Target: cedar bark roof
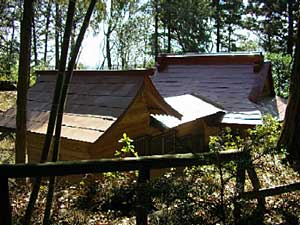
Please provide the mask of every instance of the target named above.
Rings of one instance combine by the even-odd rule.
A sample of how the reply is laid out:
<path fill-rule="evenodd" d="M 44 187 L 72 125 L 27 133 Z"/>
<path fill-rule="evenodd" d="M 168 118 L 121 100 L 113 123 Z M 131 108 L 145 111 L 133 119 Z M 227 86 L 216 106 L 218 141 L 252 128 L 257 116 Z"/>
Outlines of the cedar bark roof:
<path fill-rule="evenodd" d="M 155 99 L 155 96 L 159 95 L 153 86 L 149 86 L 148 76 L 153 74 L 154 70 L 135 70 L 133 71 L 75 71 L 69 88 L 63 120 L 61 136 L 70 139 L 92 143 L 99 139 L 126 111 L 142 88 L 148 87 L 147 89 L 148 93 L 153 99 L 152 107 L 159 111 L 160 113 L 164 113 L 179 117 L 179 113 L 173 109 L 164 101 L 162 97 Z M 54 91 L 56 79 L 56 71 L 38 71 L 39 75 L 36 84 L 28 91 L 28 115 L 27 130 L 34 133 L 45 134 L 47 127 Z M 0 122 L 0 126 L 15 129 L 15 117 L 16 111 L 14 107 L 3 114 Z"/>
<path fill-rule="evenodd" d="M 164 98 L 168 98 L 182 95 L 191 94 L 200 98 L 221 106 L 227 113 L 224 117 L 223 123 L 233 123 L 253 125 L 261 123 L 261 118 L 262 114 L 255 103 L 259 103 L 260 99 L 265 95 L 270 97 L 274 97 L 274 89 L 272 80 L 270 63 L 264 61 L 263 56 L 257 54 L 251 55 L 246 54 L 242 55 L 200 55 L 178 56 L 163 56 L 158 59 L 158 69 L 156 73 L 152 78 L 154 84 L 160 93 Z"/>

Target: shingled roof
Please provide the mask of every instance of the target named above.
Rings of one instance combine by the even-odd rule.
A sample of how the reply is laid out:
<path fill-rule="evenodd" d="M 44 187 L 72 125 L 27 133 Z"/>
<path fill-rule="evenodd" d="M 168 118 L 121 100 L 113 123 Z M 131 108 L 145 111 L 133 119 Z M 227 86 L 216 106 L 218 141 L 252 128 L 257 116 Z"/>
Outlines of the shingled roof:
<path fill-rule="evenodd" d="M 154 70 L 132 70 L 130 71 L 75 71 L 69 89 L 63 120 L 61 136 L 68 139 L 92 143 L 99 139 L 126 111 L 130 106 L 138 94 L 142 89 L 147 88 L 147 94 L 149 97 L 148 106 L 155 112 L 163 114 L 169 114 L 179 118 L 181 115 L 169 106 L 158 93 L 147 76 L 153 74 Z M 57 71 L 38 71 L 38 78 L 36 83 L 33 87 L 29 89 L 28 98 L 28 108 L 27 112 L 28 116 L 27 128 L 31 133 L 45 134 L 47 127 L 56 79 Z M 16 109 L 12 108 L 3 114 L 0 122 L 0 126 L 3 127 L 15 129 L 15 121 Z"/>
<path fill-rule="evenodd" d="M 165 99 L 176 96 L 180 96 L 190 94 L 217 106 L 223 109 L 227 112 L 223 119 L 222 123 L 253 125 L 262 123 L 262 117 L 261 102 L 265 97 L 269 97 L 273 98 L 275 96 L 271 73 L 271 66 L 269 62 L 264 62 L 263 56 L 259 54 L 239 54 L 235 55 L 229 54 L 217 54 L 201 55 L 198 54 L 194 55 L 174 55 L 162 56 L 158 58 L 158 65 L 156 74 L 151 79 L 160 93 Z M 276 104 L 273 100 L 268 103 Z M 177 106 L 171 104 L 172 108 Z"/>

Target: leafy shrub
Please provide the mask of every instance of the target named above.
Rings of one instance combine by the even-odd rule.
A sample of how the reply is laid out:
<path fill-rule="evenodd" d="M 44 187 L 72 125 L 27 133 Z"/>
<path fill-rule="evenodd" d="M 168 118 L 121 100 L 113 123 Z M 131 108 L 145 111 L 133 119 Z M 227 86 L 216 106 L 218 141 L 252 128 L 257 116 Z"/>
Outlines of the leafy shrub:
<path fill-rule="evenodd" d="M 89 181 L 82 181 L 83 192 L 76 204 L 79 209 L 93 211 L 103 211 L 110 212 L 115 216 L 129 216 L 134 214 L 134 212 L 136 201 L 136 184 L 135 186 L 137 174 L 134 172 L 108 172 L 101 175 L 102 179 L 100 184 L 99 180 Z M 118 142 L 124 144 L 120 150 L 116 150 L 115 155 L 117 157 L 123 158 L 127 156 L 132 156 L 138 157 L 138 155 L 134 148 L 133 141 L 125 132 L 122 137 Z"/>
<path fill-rule="evenodd" d="M 198 191 L 203 189 L 198 189 L 192 179 L 186 179 L 183 177 L 176 177 L 172 172 L 152 181 L 148 190 L 153 200 L 154 205 L 152 209 L 153 212 L 150 217 L 151 219 L 151 224 L 156 225 L 170 225 L 193 224 L 207 224 L 203 219 L 202 214 L 198 212 L 203 211 L 204 204 L 200 204 L 199 199 L 200 200 Z"/>
<path fill-rule="evenodd" d="M 280 134 L 281 128 L 281 123 L 274 118 L 270 115 L 263 116 L 263 122 L 261 125 L 257 125 L 255 128 L 246 130 L 247 135 L 239 135 L 238 133 L 234 134 L 230 128 L 226 128 L 221 131 L 219 136 L 214 136 L 210 138 L 210 142 L 209 146 L 211 151 L 223 151 L 231 149 L 243 149 L 249 151 L 254 154 L 258 154 L 262 155 L 267 154 L 275 154 L 279 153 L 277 150 L 277 142 Z"/>
<path fill-rule="evenodd" d="M 123 145 L 121 149 L 122 150 L 116 150 L 115 155 L 115 156 L 123 158 L 127 156 L 131 156 L 132 155 L 136 157 L 138 157 L 138 154 L 135 150 L 135 146 L 131 143 L 133 143 L 133 140 L 125 133 L 123 133 L 123 135 L 121 139 L 120 138 L 119 143 L 122 143 Z"/>
<path fill-rule="evenodd" d="M 287 98 L 289 94 L 289 83 L 291 74 L 292 58 L 290 55 L 286 55 L 275 53 L 267 53 L 266 58 L 272 62 L 272 72 L 276 94 L 284 98 Z"/>

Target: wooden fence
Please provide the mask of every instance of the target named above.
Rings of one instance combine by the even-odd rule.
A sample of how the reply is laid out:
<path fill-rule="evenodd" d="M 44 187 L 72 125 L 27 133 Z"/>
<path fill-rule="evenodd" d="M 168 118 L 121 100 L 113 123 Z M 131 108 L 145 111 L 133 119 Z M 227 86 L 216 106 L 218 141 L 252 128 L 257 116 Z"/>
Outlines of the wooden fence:
<path fill-rule="evenodd" d="M 143 188 L 149 179 L 151 169 L 159 169 L 175 167 L 210 165 L 224 163 L 234 161 L 237 163 L 236 192 L 236 197 L 234 213 L 236 224 L 238 224 L 240 219 L 240 213 L 239 198 L 258 198 L 258 206 L 263 210 L 265 201 L 265 197 L 271 193 L 267 191 L 260 192 L 260 187 L 257 175 L 251 162 L 250 155 L 246 152 L 234 150 L 236 151 L 229 151 L 216 153 L 186 154 L 165 155 L 155 156 L 146 156 L 135 158 L 113 159 L 106 159 L 79 161 L 66 161 L 31 164 L 0 164 L 0 225 L 11 225 L 12 221 L 11 208 L 9 192 L 9 178 L 42 177 L 77 175 L 91 173 L 126 171 L 139 170 L 137 194 L 136 219 L 136 225 L 146 225 L 148 219 L 147 211 L 144 207 L 150 199 L 147 199 L 143 193 Z M 246 170 L 251 181 L 254 190 L 251 192 L 244 193 L 245 175 Z M 283 186 L 280 191 L 275 193 L 282 193 L 286 190 Z M 299 188 L 299 184 L 295 188 Z"/>

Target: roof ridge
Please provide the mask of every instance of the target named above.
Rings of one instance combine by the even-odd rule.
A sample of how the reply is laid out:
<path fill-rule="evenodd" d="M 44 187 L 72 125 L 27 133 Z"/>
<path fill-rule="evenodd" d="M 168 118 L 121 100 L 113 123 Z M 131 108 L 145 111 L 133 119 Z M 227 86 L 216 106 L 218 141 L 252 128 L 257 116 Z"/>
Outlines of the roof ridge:
<path fill-rule="evenodd" d="M 150 76 L 154 74 L 154 68 L 150 68 L 148 69 L 144 69 L 124 70 L 74 70 L 73 73 L 74 76 L 86 76 L 90 75 L 97 76 L 103 76 L 107 75 L 112 76 Z M 58 71 L 56 70 L 38 70 L 37 69 L 36 74 L 43 75 L 57 75 Z"/>

